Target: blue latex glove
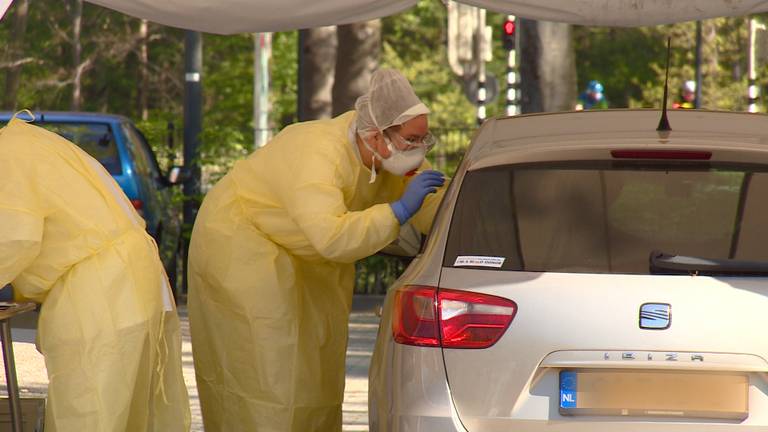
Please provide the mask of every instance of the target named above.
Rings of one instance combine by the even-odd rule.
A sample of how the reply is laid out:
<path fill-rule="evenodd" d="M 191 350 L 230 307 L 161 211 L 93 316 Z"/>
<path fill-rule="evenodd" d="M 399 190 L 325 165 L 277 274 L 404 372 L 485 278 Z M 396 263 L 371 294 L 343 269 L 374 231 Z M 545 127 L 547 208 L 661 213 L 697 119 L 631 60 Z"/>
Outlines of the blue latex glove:
<path fill-rule="evenodd" d="M 409 182 L 401 198 L 397 201 L 390 203 L 392 209 L 400 224 L 403 225 L 420 209 L 427 194 L 436 192 L 437 188 L 442 186 L 446 180 L 441 172 L 433 170 L 426 170 L 419 174 Z"/>

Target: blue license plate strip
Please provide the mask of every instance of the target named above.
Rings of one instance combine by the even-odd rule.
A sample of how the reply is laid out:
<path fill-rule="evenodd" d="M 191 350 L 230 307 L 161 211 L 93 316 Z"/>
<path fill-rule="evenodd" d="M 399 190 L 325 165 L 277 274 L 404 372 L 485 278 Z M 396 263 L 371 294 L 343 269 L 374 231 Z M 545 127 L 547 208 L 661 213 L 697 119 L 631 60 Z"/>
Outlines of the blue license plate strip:
<path fill-rule="evenodd" d="M 576 371 L 562 370 L 559 377 L 560 387 L 560 408 L 567 409 L 576 408 L 577 404 L 576 395 L 577 397 L 577 376 Z"/>
<path fill-rule="evenodd" d="M 558 395 L 559 414 L 566 416 L 581 415 L 596 416 L 697 418 L 743 420 L 749 416 L 749 376 L 742 372 L 731 372 L 625 369 L 564 369 L 559 371 Z M 703 392 L 702 387 L 709 390 Z"/>

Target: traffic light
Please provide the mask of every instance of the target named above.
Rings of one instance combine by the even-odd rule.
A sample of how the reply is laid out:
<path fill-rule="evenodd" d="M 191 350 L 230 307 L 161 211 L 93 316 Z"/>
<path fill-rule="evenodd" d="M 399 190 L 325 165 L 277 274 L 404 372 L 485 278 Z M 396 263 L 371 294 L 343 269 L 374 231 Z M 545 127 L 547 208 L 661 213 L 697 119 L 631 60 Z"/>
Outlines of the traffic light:
<path fill-rule="evenodd" d="M 508 19 L 504 21 L 502 28 L 502 40 L 503 46 L 506 50 L 510 51 L 515 49 L 515 39 L 516 23 L 514 19 Z"/>
<path fill-rule="evenodd" d="M 519 100 L 518 96 L 519 84 L 518 86 L 517 61 L 518 54 L 516 51 L 515 35 L 516 29 L 516 21 L 514 15 L 507 15 L 506 19 L 503 23 L 502 28 L 502 43 L 504 48 L 507 52 L 507 57 L 506 82 L 507 86 L 506 109 L 507 115 L 511 116 L 519 113 Z"/>

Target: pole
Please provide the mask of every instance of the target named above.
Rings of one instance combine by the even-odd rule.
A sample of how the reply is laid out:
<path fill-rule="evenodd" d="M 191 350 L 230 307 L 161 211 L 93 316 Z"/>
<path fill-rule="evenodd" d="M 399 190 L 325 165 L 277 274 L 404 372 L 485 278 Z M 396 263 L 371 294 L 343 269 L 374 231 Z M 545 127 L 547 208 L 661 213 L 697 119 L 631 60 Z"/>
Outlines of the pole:
<path fill-rule="evenodd" d="M 454 74 L 460 77 L 464 75 L 464 69 L 459 58 L 459 48 L 463 34 L 459 25 L 459 14 L 460 6 L 454 1 L 449 0 L 446 4 L 447 10 L 447 56 L 448 62 Z"/>
<path fill-rule="evenodd" d="M 756 82 L 757 75 L 756 54 L 756 35 L 757 31 L 761 26 L 764 30 L 765 27 L 756 22 L 755 18 L 749 18 L 749 34 L 748 79 L 748 111 L 752 113 L 758 112 L 759 88 Z"/>
<path fill-rule="evenodd" d="M 306 96 L 306 88 L 303 77 L 306 66 L 305 61 L 305 48 L 308 30 L 304 29 L 298 31 L 297 54 L 298 63 L 297 66 L 297 108 L 296 112 L 298 121 L 304 121 L 308 119 L 307 106 L 305 102 Z"/>
<path fill-rule="evenodd" d="M 270 132 L 268 123 L 270 78 L 269 69 L 269 62 L 271 55 L 271 45 L 272 37 L 271 33 L 258 33 L 254 35 L 254 148 L 256 149 L 265 145 L 270 137 Z"/>
<path fill-rule="evenodd" d="M 702 100 L 702 69 L 701 65 L 702 59 L 702 21 L 696 21 L 696 40 L 695 57 L 696 93 L 694 105 L 696 109 L 700 109 Z"/>
<path fill-rule="evenodd" d="M 517 29 L 513 35 L 515 43 L 514 47 L 507 52 L 507 62 L 506 75 L 507 79 L 506 106 L 506 114 L 510 117 L 519 113 L 519 108 L 517 104 L 517 75 L 516 71 L 517 65 L 517 46 L 519 42 Z M 508 15 L 506 20 L 514 22 L 516 24 L 514 15 Z"/>
<path fill-rule="evenodd" d="M 199 204 L 200 184 L 199 147 L 202 128 L 202 36 L 200 32 L 186 31 L 185 36 L 185 76 L 184 99 L 184 129 L 183 133 L 184 147 L 184 162 L 187 174 L 183 184 L 184 201 L 183 205 L 184 247 L 184 277 L 183 292 L 187 292 L 187 254 L 189 245 L 188 236 L 194 223 Z"/>
<path fill-rule="evenodd" d="M 486 108 L 485 106 L 487 94 L 486 87 L 486 73 L 484 53 L 485 53 L 485 35 L 486 9 L 477 7 L 477 24 L 475 36 L 475 58 L 477 62 L 478 74 L 477 114 L 477 124 L 481 126 L 486 118 Z"/>
<path fill-rule="evenodd" d="M 11 333 L 11 326 L 8 319 L 4 319 L 0 321 L 0 329 L 1 335 L 4 365 L 9 399 L 12 428 L 12 432 L 23 432 L 23 418 L 20 401 L 18 383 L 16 374 Z"/>

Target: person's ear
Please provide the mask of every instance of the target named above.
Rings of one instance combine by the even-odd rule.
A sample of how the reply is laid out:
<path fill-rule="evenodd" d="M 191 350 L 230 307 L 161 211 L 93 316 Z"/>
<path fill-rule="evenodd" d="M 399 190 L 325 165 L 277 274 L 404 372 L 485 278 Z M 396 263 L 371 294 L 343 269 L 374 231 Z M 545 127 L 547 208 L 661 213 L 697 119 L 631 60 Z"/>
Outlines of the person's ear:
<path fill-rule="evenodd" d="M 378 131 L 372 136 L 372 140 L 377 153 L 383 158 L 389 158 L 391 154 L 386 144 L 382 131 Z"/>

